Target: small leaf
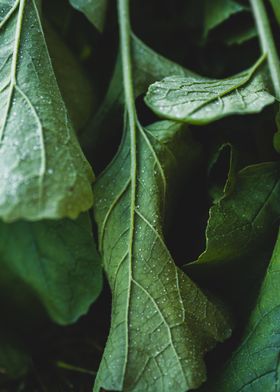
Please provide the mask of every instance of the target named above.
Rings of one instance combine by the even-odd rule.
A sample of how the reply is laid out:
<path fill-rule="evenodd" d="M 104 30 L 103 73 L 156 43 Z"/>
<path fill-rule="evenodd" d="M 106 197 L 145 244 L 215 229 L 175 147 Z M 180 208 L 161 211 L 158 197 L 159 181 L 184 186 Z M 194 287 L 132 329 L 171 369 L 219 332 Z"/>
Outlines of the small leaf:
<path fill-rule="evenodd" d="M 280 232 L 275 246 L 271 261 L 257 299 L 255 307 L 249 319 L 245 332 L 239 345 L 227 362 L 224 368 L 220 370 L 219 375 L 213 383 L 205 388 L 205 392 L 209 392 L 264 391 L 279 391 L 280 362 L 279 360 L 280 330 L 280 306 L 279 285 L 280 281 L 279 277 L 280 265 Z"/>
<path fill-rule="evenodd" d="M 209 219 L 206 232 L 206 250 L 200 256 L 197 261 L 189 264 L 187 268 L 197 268 L 201 264 L 221 263 L 226 261 L 239 259 L 251 251 L 254 251 L 266 243 L 266 239 L 270 236 L 273 229 L 273 225 L 280 217 L 280 207 L 279 203 L 280 191 L 280 165 L 277 163 L 263 163 L 256 165 L 247 167 L 239 172 L 234 179 L 234 187 L 232 184 L 229 191 L 210 210 Z"/>
<path fill-rule="evenodd" d="M 99 244 L 113 296 L 111 329 L 98 373 L 94 390 L 137 391 L 157 392 L 172 391 L 184 392 L 199 386 L 207 378 L 203 357 L 218 341 L 222 341 L 230 335 L 230 329 L 226 317 L 174 263 L 164 241 L 163 227 L 166 198 L 169 181 L 183 164 L 185 168 L 191 168 L 197 155 L 197 147 L 190 135 L 181 125 L 169 122 L 160 122 L 144 129 L 137 123 L 136 145 L 133 145 L 128 127 L 120 150 L 113 162 L 98 180 L 95 188 L 96 196 L 95 215 L 99 230 Z"/>
<path fill-rule="evenodd" d="M 95 27 L 100 31 L 102 31 L 104 27 L 105 20 L 108 3 L 108 0 L 69 0 L 71 5 L 78 10 L 84 13 L 86 16 Z"/>
<path fill-rule="evenodd" d="M 47 218 L 77 217 L 81 212 L 90 209 L 93 200 L 91 185 L 93 178 L 92 171 L 83 154 L 78 144 L 56 81 L 47 49 L 40 19 L 37 1 L 14 0 L 9 2 L 11 7 L 7 8 L 7 2 L 0 2 L 0 12 L 2 19 L 0 26 L 0 185 L 0 217 L 6 221 L 14 221 L 18 219 L 36 220 Z"/>
<path fill-rule="evenodd" d="M 1 268 L 0 287 L 7 287 L 5 293 L 11 291 L 8 297 L 16 297 L 15 301 L 23 297 L 24 293 L 17 290 L 18 285 L 12 287 L 15 280 L 24 283 L 43 306 L 53 320 L 60 324 L 68 324 L 77 320 L 81 315 L 85 314 L 100 292 L 102 284 L 102 276 L 100 260 L 94 245 L 88 216 L 84 214 L 76 220 L 67 220 L 32 222 L 17 222 L 9 224 L 0 223 L 0 262 Z"/>
<path fill-rule="evenodd" d="M 266 106 L 274 102 L 275 98 L 268 92 L 267 76 L 262 65 L 264 60 L 263 56 L 253 67 L 237 75 L 221 80 L 211 79 L 198 76 L 187 77 L 177 76 L 171 76 L 153 84 L 149 88 L 145 100 L 146 104 L 159 116 L 170 119 L 198 125 L 206 124 L 230 115 L 237 114 L 246 114 L 259 112 Z"/>

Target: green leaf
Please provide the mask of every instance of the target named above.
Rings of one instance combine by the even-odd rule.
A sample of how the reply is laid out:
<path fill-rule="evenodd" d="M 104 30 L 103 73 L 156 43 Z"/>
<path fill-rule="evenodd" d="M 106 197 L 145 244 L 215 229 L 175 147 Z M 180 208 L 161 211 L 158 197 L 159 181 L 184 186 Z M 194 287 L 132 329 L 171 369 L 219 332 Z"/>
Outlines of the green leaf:
<path fill-rule="evenodd" d="M 280 263 L 280 232 L 279 234 L 270 263 L 253 311 L 249 319 L 245 332 L 239 345 L 226 364 L 224 369 L 221 369 L 217 378 L 214 383 L 207 387 L 205 391 L 217 392 L 256 391 L 279 391 L 279 376 L 280 372 L 279 359 L 280 331 L 279 327 L 280 323 L 279 271 Z"/>
<path fill-rule="evenodd" d="M 103 31 L 105 21 L 107 8 L 108 4 L 108 0 L 69 0 L 71 5 L 76 9 L 84 13 L 86 16 L 90 21 L 99 31 Z"/>
<path fill-rule="evenodd" d="M 233 0 L 204 0 L 204 36 L 207 36 L 211 30 L 215 28 L 222 23 L 226 21 L 229 17 L 246 9 L 244 6 Z"/>
<path fill-rule="evenodd" d="M 77 131 L 81 130 L 87 123 L 95 109 L 96 105 L 96 98 L 90 81 L 81 65 L 77 59 L 61 38 L 51 26 L 50 24 L 46 23 L 44 25 L 44 30 L 52 63 L 60 90 L 64 100 L 75 129 Z"/>
<path fill-rule="evenodd" d="M 145 100 L 146 104 L 158 115 L 165 118 L 189 123 L 199 125 L 206 124 L 230 115 L 237 114 L 246 114 L 259 112 L 266 106 L 274 102 L 274 97 L 268 92 L 267 75 L 267 69 L 262 66 L 265 57 L 262 57 L 253 67 L 237 75 L 222 80 L 212 79 L 196 76 L 189 77 L 175 76 L 171 76 L 153 84 L 149 88 Z"/>
<path fill-rule="evenodd" d="M 227 191 L 224 196 L 210 209 L 209 218 L 206 233 L 206 249 L 195 262 L 191 263 L 188 268 L 196 268 L 205 263 L 209 264 L 218 263 L 238 259 L 255 250 L 262 247 L 270 236 L 273 229 L 273 225 L 280 217 L 280 207 L 279 203 L 280 191 L 280 165 L 277 163 L 264 163 L 256 165 L 250 166 L 240 171 L 231 182 L 230 192 Z"/>
<path fill-rule="evenodd" d="M 272 6 L 277 20 L 280 25 L 280 5 L 279 0 L 270 0 L 270 2 Z"/>
<path fill-rule="evenodd" d="M 40 302 L 53 320 L 60 324 L 68 324 L 77 320 L 81 315 L 85 314 L 100 292 L 102 284 L 101 264 L 95 247 L 87 214 L 83 214 L 76 220 L 67 220 L 32 222 L 17 222 L 9 224 L 0 223 L 0 262 L 1 268 L 0 287 L 3 293 L 3 286 L 6 292 L 18 303 L 24 295 L 19 282 L 24 284 Z"/>
<path fill-rule="evenodd" d="M 108 277 L 113 296 L 111 328 L 104 354 L 96 380 L 95 391 L 99 391 L 101 387 L 107 390 L 159 392 L 175 390 L 181 392 L 197 387 L 206 379 L 206 373 L 203 355 L 214 346 L 217 341 L 222 341 L 230 335 L 230 329 L 224 314 L 203 293 L 175 264 L 165 244 L 163 231 L 164 223 L 164 214 L 170 181 L 182 166 L 190 170 L 194 164 L 197 153 L 197 147 L 184 127 L 170 122 L 158 122 L 146 129 L 137 123 L 136 146 L 131 139 L 130 129 L 127 123 L 125 137 L 118 153 L 113 162 L 98 180 L 95 187 L 96 197 L 95 215 L 99 230 L 99 244 L 103 257 L 104 268 Z"/>
<path fill-rule="evenodd" d="M 37 1 L 16 0 L 11 2 L 0 1 L 1 22 L 0 27 L 0 186 L 0 217 L 6 221 L 12 221 L 23 218 L 30 220 L 36 220 L 46 218 L 77 217 L 81 212 L 89 209 L 92 204 L 92 196 L 91 183 L 93 179 L 92 171 L 83 154 L 77 141 L 56 81 L 47 49 L 40 19 Z"/>

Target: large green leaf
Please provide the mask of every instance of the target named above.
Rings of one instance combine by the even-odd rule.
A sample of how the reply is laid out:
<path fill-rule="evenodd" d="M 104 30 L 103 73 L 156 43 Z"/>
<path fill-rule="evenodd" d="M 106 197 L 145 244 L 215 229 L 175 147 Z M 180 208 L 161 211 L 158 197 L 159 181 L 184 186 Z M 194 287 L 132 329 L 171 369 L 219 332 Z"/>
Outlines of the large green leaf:
<path fill-rule="evenodd" d="M 95 248 L 88 216 L 84 214 L 76 220 L 68 220 L 29 222 L 21 221 L 9 224 L 0 223 L 0 264 L 1 268 L 0 285 L 0 293 L 11 300 L 18 304 L 25 296 L 25 286 L 28 291 L 27 296 L 31 293 L 43 306 L 54 321 L 61 324 L 68 324 L 75 321 L 86 312 L 101 290 L 102 280 L 101 266 L 98 254 Z"/>
<path fill-rule="evenodd" d="M 230 115 L 237 114 L 259 113 L 264 107 L 274 102 L 274 98 L 268 91 L 268 87 L 266 69 L 263 64 L 264 58 L 261 58 L 253 67 L 237 75 L 221 80 L 211 79 L 198 76 L 183 77 L 181 76 L 171 76 L 153 84 L 149 88 L 145 100 L 146 104 L 157 114 L 161 117 L 170 119 L 199 125 L 206 124 Z"/>
<path fill-rule="evenodd" d="M 207 36 L 210 31 L 219 25 L 224 22 L 231 16 L 244 10 L 246 8 L 239 3 L 233 0 L 204 0 L 204 35 Z"/>
<path fill-rule="evenodd" d="M 108 4 L 108 0 L 69 0 L 71 5 L 78 10 L 84 13 L 87 17 L 92 23 L 99 31 L 102 31 L 104 26 L 107 8 Z"/>
<path fill-rule="evenodd" d="M 209 219 L 206 232 L 206 249 L 195 262 L 189 265 L 189 268 L 199 268 L 199 264 L 207 264 L 218 263 L 238 259 L 245 256 L 246 253 L 255 252 L 258 247 L 262 247 L 271 234 L 274 224 L 280 217 L 280 206 L 279 202 L 280 194 L 280 165 L 277 163 L 264 163 L 256 165 L 250 166 L 242 170 L 235 176 L 231 179 L 229 188 L 225 194 L 210 210 Z"/>
<path fill-rule="evenodd" d="M 0 111 L 0 216 L 3 220 L 12 221 L 22 218 L 30 220 L 36 220 L 46 218 L 77 217 L 80 212 L 89 209 L 92 204 L 92 196 L 91 183 L 93 179 L 93 174 L 78 144 L 56 81 L 47 49 L 41 24 L 38 8 L 38 1 L 16 0 L 12 1 L 0 1 Z"/>
<path fill-rule="evenodd" d="M 214 383 L 206 387 L 205 391 L 217 392 L 256 391 L 254 392 L 271 391 L 279 391 L 279 378 L 280 374 L 279 357 L 280 333 L 280 301 L 279 290 L 280 278 L 279 274 L 280 268 L 280 232 L 279 234 L 271 260 L 253 311 L 249 319 L 247 327 L 241 342 L 228 361 L 223 369 L 221 369 L 217 378 Z"/>
<path fill-rule="evenodd" d="M 214 346 L 217 341 L 222 341 L 230 335 L 229 324 L 223 314 L 183 272 L 175 265 L 165 244 L 163 231 L 165 206 L 169 183 L 182 166 L 190 170 L 197 154 L 197 147 L 186 130 L 180 125 L 169 122 L 158 122 L 144 130 L 137 122 L 135 145 L 131 139 L 130 127 L 126 123 L 126 134 L 116 158 L 99 179 L 95 187 L 96 197 L 95 215 L 99 230 L 99 244 L 113 296 L 111 328 L 104 354 L 96 380 L 95 391 L 99 391 L 101 387 L 107 390 L 161 392 L 176 391 L 183 392 L 199 386 L 206 379 L 206 373 L 203 355 Z"/>

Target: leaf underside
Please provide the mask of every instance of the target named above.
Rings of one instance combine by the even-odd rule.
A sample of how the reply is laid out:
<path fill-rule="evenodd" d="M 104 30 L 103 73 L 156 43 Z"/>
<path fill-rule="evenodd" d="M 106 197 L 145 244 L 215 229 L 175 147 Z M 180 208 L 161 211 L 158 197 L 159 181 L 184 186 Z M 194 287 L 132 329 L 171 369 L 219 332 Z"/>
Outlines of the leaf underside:
<path fill-rule="evenodd" d="M 78 144 L 55 78 L 45 41 L 40 19 L 38 2 L 34 0 L 0 1 L 0 13 L 1 17 L 0 26 L 0 217 L 6 221 L 12 221 L 23 218 L 29 220 L 36 220 L 47 218 L 77 217 L 79 213 L 90 208 L 92 204 L 92 196 L 91 183 L 93 179 L 93 174 Z"/>
<path fill-rule="evenodd" d="M 265 73 L 263 71 L 263 59 L 260 59 L 253 67 L 237 75 L 222 80 L 212 79 L 196 76 L 183 77 L 181 76 L 171 76 L 153 84 L 149 88 L 145 100 L 146 104 L 159 116 L 169 119 L 199 125 L 203 125 L 230 115 L 255 113 L 259 112 L 266 106 L 274 102 L 274 98 L 268 91 L 268 86 Z"/>
<path fill-rule="evenodd" d="M 99 244 L 103 259 L 104 266 L 111 288 L 113 296 L 111 329 L 96 381 L 94 390 L 99 391 L 102 387 L 106 390 L 161 392 L 174 390 L 181 392 L 197 387 L 207 378 L 203 356 L 218 341 L 222 341 L 230 335 L 230 329 L 224 315 L 174 263 L 164 242 L 163 229 L 163 217 L 168 181 L 176 171 L 179 159 L 187 159 L 186 167 L 191 165 L 196 153 L 196 148 L 188 135 L 187 143 L 183 136 L 181 126 L 170 122 L 159 122 L 144 130 L 138 123 L 137 130 L 137 142 L 135 162 L 137 169 L 133 178 L 131 147 L 128 129 L 118 154 L 114 161 L 99 179 L 95 187 L 96 197 L 95 215 L 99 229 Z"/>

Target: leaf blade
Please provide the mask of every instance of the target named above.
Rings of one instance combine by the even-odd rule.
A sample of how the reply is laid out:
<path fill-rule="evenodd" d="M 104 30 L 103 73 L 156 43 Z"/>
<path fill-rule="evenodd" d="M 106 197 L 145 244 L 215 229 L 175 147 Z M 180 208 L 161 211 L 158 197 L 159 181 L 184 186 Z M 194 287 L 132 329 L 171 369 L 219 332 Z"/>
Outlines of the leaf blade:
<path fill-rule="evenodd" d="M 0 87 L 1 104 L 0 109 L 0 185 L 0 217 L 6 221 L 13 221 L 23 218 L 29 220 L 35 220 L 47 218 L 77 217 L 81 212 L 89 209 L 93 201 L 91 186 L 93 179 L 93 173 L 79 146 L 70 121 L 55 78 L 45 41 L 40 19 L 37 2 L 22 0 L 10 2 L 12 8 L 6 13 L 1 25 L 0 34 L 1 40 L 0 51 L 2 61 L 0 71 L 1 82 Z M 4 3 L 0 4 L 2 10 Z"/>
<path fill-rule="evenodd" d="M 199 256 L 198 260 L 185 267 L 190 268 L 195 268 L 200 265 L 225 262 L 238 259 L 265 243 L 267 237 L 269 237 L 274 224 L 280 216 L 280 210 L 278 204 L 278 198 L 280 194 L 279 169 L 279 164 L 273 162 L 249 166 L 240 171 L 232 180 L 231 186 L 229 190 L 210 210 L 209 218 L 206 231 L 206 250 Z"/>
<path fill-rule="evenodd" d="M 15 297 L 15 302 L 18 302 L 18 296 L 23 297 L 23 292 L 19 293 L 19 283 L 23 284 L 45 309 L 52 320 L 59 324 L 64 325 L 72 323 L 87 312 L 89 308 L 101 291 L 102 283 L 101 263 L 95 247 L 88 215 L 83 213 L 77 220 L 67 220 L 32 222 L 15 222 L 10 224 L 0 223 L 1 238 L 0 243 L 0 264 L 2 269 L 1 284 L 2 289 L 6 287 L 5 292 L 9 292 L 9 297 Z M 19 282 L 13 287 L 14 281 Z M 17 246 L 13 246 L 16 240 Z"/>
<path fill-rule="evenodd" d="M 99 230 L 99 240 L 104 266 L 113 293 L 112 320 L 111 328 L 102 362 L 98 374 L 94 390 L 99 391 L 101 387 L 108 390 L 155 391 L 166 391 L 174 388 L 181 392 L 200 385 L 205 379 L 205 369 L 202 359 L 203 353 L 213 347 L 215 340 L 223 340 L 229 335 L 229 328 L 227 322 L 222 314 L 202 293 L 189 278 L 176 267 L 165 245 L 162 226 L 166 187 L 177 163 L 175 156 L 188 156 L 187 168 L 190 164 L 196 145 L 186 155 L 181 126 L 167 122 L 152 125 L 147 131 L 137 125 L 137 167 L 135 197 L 135 206 L 131 205 L 132 185 L 130 174 L 131 167 L 130 140 L 128 132 L 117 157 L 97 182 L 95 215 Z M 207 322 L 205 318 L 205 307 L 207 307 Z M 132 222 L 131 213 L 135 216 Z M 179 155 L 180 147 L 184 146 Z"/>
<path fill-rule="evenodd" d="M 145 97 L 145 101 L 149 108 L 156 114 L 162 117 L 176 121 L 180 121 L 196 125 L 204 125 L 230 115 L 239 114 L 256 113 L 260 111 L 266 106 L 274 102 L 275 98 L 268 92 L 265 77 L 259 70 L 264 60 L 263 56 L 253 67 L 239 74 L 223 80 L 218 80 L 199 77 L 196 76 L 187 78 L 175 76 L 166 78 L 151 85 Z"/>

